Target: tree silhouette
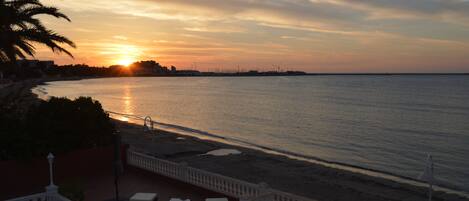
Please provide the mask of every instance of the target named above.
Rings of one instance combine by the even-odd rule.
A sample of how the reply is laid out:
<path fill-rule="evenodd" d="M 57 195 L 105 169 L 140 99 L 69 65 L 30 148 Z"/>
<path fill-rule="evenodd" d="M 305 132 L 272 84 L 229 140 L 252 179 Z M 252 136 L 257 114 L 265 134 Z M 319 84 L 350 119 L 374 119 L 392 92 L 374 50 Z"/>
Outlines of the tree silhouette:
<path fill-rule="evenodd" d="M 0 0 L 0 63 L 11 63 L 15 65 L 17 58 L 26 58 L 26 56 L 34 56 L 36 50 L 32 43 L 42 44 L 50 48 L 53 52 L 64 53 L 73 58 L 71 53 L 60 45 L 65 44 L 71 47 L 76 48 L 75 44 L 67 38 L 54 32 L 53 30 L 47 29 L 39 19 L 35 18 L 38 15 L 49 15 L 58 18 L 62 18 L 68 21 L 71 21 L 66 15 L 60 12 L 57 8 L 45 6 L 38 1 L 40 0 Z"/>

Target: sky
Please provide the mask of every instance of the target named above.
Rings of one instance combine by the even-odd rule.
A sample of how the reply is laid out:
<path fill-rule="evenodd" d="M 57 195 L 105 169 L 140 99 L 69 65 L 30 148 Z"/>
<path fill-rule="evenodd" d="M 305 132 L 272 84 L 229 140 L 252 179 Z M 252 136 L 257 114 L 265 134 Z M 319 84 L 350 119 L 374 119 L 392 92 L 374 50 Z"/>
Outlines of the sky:
<path fill-rule="evenodd" d="M 40 46 L 36 58 L 54 60 L 59 64 L 85 63 L 90 65 L 107 66 L 114 64 L 123 64 L 140 60 L 155 60 L 166 66 L 174 65 L 180 69 L 194 69 L 203 71 L 272 70 L 300 70 L 308 72 L 374 72 L 378 73 L 395 72 L 469 72 L 469 0 L 463 0 L 98 0 L 41 0 L 44 4 L 57 7 L 71 18 L 72 22 L 41 16 L 45 24 L 53 30 L 70 38 L 77 44 L 77 49 L 70 49 L 76 58 L 72 59 L 64 55 L 58 55 Z"/>

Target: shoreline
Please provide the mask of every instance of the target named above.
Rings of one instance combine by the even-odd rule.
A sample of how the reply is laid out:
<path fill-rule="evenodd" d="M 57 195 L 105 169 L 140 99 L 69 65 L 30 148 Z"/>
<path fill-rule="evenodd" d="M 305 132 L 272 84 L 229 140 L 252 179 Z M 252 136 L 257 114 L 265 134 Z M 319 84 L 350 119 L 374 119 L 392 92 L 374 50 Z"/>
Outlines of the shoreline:
<path fill-rule="evenodd" d="M 141 147 L 144 151 L 160 157 L 178 162 L 186 162 L 190 165 L 199 168 L 255 183 L 267 182 L 272 188 L 321 200 L 426 200 L 427 188 L 398 183 L 385 179 L 325 166 L 297 160 L 256 150 L 188 136 L 172 132 L 158 130 L 158 139 L 166 139 L 160 142 L 155 142 L 153 138 L 148 138 L 148 134 L 143 134 L 143 126 L 113 120 L 121 128 L 125 128 L 126 132 L 122 132 L 128 139 L 129 144 Z M 26 102 L 31 101 L 38 101 L 37 95 L 31 92 L 31 89 L 46 82 L 87 79 L 91 77 L 76 77 L 65 79 L 46 79 L 18 82 L 12 84 L 20 85 L 22 89 L 18 97 Z M 242 150 L 242 154 L 237 155 L 217 157 L 207 156 L 201 157 L 200 155 L 213 150 L 227 147 Z M 435 191 L 435 200 L 442 198 L 446 200 L 468 200 L 455 195 Z M 12 91 L 7 92 L 2 88 L 0 92 L 0 99 L 2 93 L 11 93 Z M 250 168 L 243 167 L 243 163 L 247 166 L 255 166 Z M 182 142 L 178 137 L 185 138 Z"/>
<path fill-rule="evenodd" d="M 184 162 L 190 166 L 213 172 L 254 183 L 266 182 L 271 187 L 275 189 L 315 199 L 320 200 L 427 200 L 427 188 L 401 183 L 383 178 L 363 174 L 298 160 L 283 156 L 267 153 L 262 151 L 195 137 L 162 130 L 156 130 L 152 132 L 143 132 L 143 126 L 114 119 L 123 138 L 123 142 L 127 143 L 138 150 L 156 157 L 175 162 Z M 214 156 L 207 156 L 205 153 L 220 149 L 233 149 L 241 151 L 240 155 Z M 467 200 L 467 198 L 439 191 L 434 191 L 435 200 L 441 199 L 446 200 Z M 315 191 L 319 188 L 326 187 L 330 189 Z M 247 168 L 242 166 L 256 166 Z M 317 177 L 314 179 L 307 179 L 310 177 Z M 320 187 L 316 179 L 320 180 Z M 275 178 L 286 178 L 280 180 Z"/>
<path fill-rule="evenodd" d="M 161 126 L 156 126 L 155 130 L 158 130 L 175 134 L 176 135 L 191 136 L 203 140 L 213 141 L 218 143 L 260 151 L 267 154 L 271 154 L 288 158 L 294 160 L 298 160 L 314 164 L 322 165 L 331 168 L 343 170 L 378 178 L 385 179 L 404 184 L 419 187 L 427 188 L 428 184 L 425 182 L 411 177 L 400 175 L 390 172 L 369 168 L 363 166 L 347 164 L 347 163 L 332 161 L 313 156 L 304 155 L 280 149 L 278 149 L 229 138 L 199 130 L 190 129 L 189 131 L 184 130 L 188 128 L 172 124 L 157 122 L 154 123 Z M 433 184 L 433 189 L 436 191 L 440 191 L 461 196 L 469 200 L 469 192 L 466 191 L 454 186 L 449 185 Z M 140 125 L 135 122 L 143 121 L 144 118 L 136 115 L 131 115 L 107 111 L 115 121 L 123 121 L 116 117 L 125 117 L 127 123 Z M 162 126 L 167 128 L 157 128 Z M 129 120 L 133 118 L 133 122 Z"/>

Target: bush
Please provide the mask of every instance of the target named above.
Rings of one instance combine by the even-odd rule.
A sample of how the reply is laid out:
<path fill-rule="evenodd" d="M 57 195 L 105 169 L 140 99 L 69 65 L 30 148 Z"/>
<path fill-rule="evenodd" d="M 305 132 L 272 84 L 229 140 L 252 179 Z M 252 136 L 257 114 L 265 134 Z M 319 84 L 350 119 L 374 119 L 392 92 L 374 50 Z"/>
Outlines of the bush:
<path fill-rule="evenodd" d="M 66 98 L 53 98 L 48 101 L 43 101 L 38 105 L 30 108 L 24 119 L 12 119 L 7 116 L 0 116 L 0 121 L 4 121 L 9 123 L 0 123 L 0 132 L 2 132 L 0 139 L 0 144 L 3 150 L 0 151 L 0 159 L 13 159 L 37 156 L 43 156 L 50 152 L 57 153 L 66 152 L 79 149 L 106 146 L 112 144 L 114 129 L 109 117 L 104 111 L 100 103 L 89 98 L 81 97 L 74 100 L 70 100 Z"/>
<path fill-rule="evenodd" d="M 21 119 L 15 107 L 7 107 L 3 104 L 0 108 L 0 160 L 4 160 L 16 158 L 24 158 L 30 155 L 27 150 L 31 149 L 30 145 L 31 137 L 26 135 L 24 131 L 24 126 L 21 121 Z"/>

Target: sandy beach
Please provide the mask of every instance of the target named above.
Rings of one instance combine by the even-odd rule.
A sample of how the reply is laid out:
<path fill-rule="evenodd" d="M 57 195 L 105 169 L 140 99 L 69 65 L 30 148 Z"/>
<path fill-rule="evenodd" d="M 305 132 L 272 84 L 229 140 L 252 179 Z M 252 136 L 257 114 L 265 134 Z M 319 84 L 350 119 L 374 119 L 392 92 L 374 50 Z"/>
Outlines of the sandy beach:
<path fill-rule="evenodd" d="M 417 187 L 388 180 L 328 167 L 255 150 L 197 138 L 159 130 L 144 133 L 142 126 L 125 122 L 114 120 L 116 127 L 122 136 L 123 142 L 140 151 L 160 158 L 177 162 L 184 162 L 191 166 L 254 183 L 266 182 L 269 187 L 279 190 L 296 194 L 314 199 L 327 201 L 334 200 L 390 200 L 421 201 L 428 200 L 426 188 Z M 36 80 L 13 83 L 0 89 L 0 99 L 2 104 L 14 103 L 24 108 L 38 101 L 37 96 L 31 93 L 31 88 L 43 82 L 43 80 Z M 469 200 L 458 196 L 440 192 L 434 192 L 434 200 Z M 220 149 L 234 149 L 242 153 L 223 156 L 216 156 L 205 153 Z"/>
<path fill-rule="evenodd" d="M 408 201 L 427 200 L 427 189 L 399 183 L 392 181 L 351 172 L 293 159 L 282 156 L 264 153 L 264 152 L 197 138 L 159 130 L 145 133 L 142 126 L 115 120 L 118 129 L 122 136 L 123 142 L 128 143 L 134 148 L 157 157 L 176 162 L 185 162 L 190 166 L 221 174 L 253 183 L 266 183 L 272 188 L 319 200 L 397 200 L 404 200 Z M 223 156 L 214 156 L 205 153 L 220 149 L 235 149 L 243 153 Z M 440 192 L 435 192 L 434 200 L 468 200 L 461 197 Z"/>

